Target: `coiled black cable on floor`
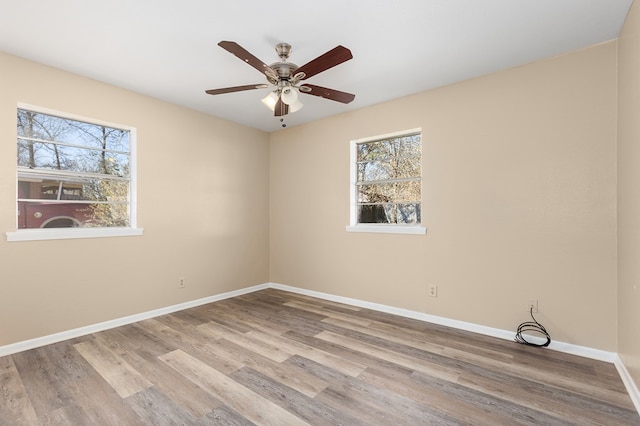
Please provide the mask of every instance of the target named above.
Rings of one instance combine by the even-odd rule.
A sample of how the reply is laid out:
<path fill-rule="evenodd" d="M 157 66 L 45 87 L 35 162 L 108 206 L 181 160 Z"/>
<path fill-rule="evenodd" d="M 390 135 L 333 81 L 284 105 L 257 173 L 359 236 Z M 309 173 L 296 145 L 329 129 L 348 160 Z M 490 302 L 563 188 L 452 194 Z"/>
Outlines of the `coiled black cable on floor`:
<path fill-rule="evenodd" d="M 518 326 L 515 338 L 515 341 L 518 343 L 538 347 L 547 347 L 551 343 L 551 339 L 549 334 L 543 325 L 538 322 L 533 315 L 533 305 L 530 308 L 530 314 L 533 321 L 524 322 Z M 531 342 L 526 340 L 523 334 L 527 332 L 532 332 L 543 336 L 546 338 L 546 342 L 541 344 Z"/>

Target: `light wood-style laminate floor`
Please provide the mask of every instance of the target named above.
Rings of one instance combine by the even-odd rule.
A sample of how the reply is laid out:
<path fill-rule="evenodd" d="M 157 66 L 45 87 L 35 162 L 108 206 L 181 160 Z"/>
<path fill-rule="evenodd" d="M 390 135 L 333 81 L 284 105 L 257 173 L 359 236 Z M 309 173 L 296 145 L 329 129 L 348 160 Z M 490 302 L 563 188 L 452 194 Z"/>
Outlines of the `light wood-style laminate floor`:
<path fill-rule="evenodd" d="M 0 425 L 62 424 L 67 425 L 388 425 L 556 425 L 561 424 L 640 425 L 640 419 L 613 365 L 386 314 L 277 290 L 269 289 L 0 358 Z"/>

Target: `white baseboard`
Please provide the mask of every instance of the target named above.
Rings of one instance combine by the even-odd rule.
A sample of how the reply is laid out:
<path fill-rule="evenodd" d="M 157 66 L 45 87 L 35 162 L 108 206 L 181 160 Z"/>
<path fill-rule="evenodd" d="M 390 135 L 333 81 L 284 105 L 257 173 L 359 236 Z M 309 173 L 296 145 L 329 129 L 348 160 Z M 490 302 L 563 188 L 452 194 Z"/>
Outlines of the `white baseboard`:
<path fill-rule="evenodd" d="M 410 310 L 338 296 L 275 283 L 271 283 L 269 287 L 277 289 L 310 296 L 318 298 L 388 313 L 427 322 L 485 335 L 513 341 L 515 337 L 515 332 L 507 330 L 499 329 L 462 321 L 436 316 Z M 582 346 L 559 342 L 552 341 L 549 348 L 557 351 L 576 355 L 611 363 L 615 361 L 617 354 L 613 352 L 609 352 Z"/>
<path fill-rule="evenodd" d="M 616 355 L 616 360 L 615 358 L 614 364 L 621 378 L 638 413 L 640 413 L 640 391 L 636 385 L 633 379 L 626 368 L 619 355 Z"/>
<path fill-rule="evenodd" d="M 276 283 L 266 283 L 241 289 L 137 314 L 45 336 L 0 347 L 0 357 L 101 331 L 186 309 L 269 288 L 281 290 L 350 305 L 392 314 L 489 336 L 507 340 L 514 340 L 514 332 L 446 318 L 395 307 L 290 286 Z M 549 349 L 611 363 L 615 365 L 628 392 L 636 408 L 640 414 L 640 393 L 635 383 L 625 367 L 617 353 L 604 351 L 587 347 L 560 342 L 551 342 Z"/>
<path fill-rule="evenodd" d="M 0 346 L 0 357 L 43 346 L 113 328 L 182 310 L 210 303 L 269 288 L 269 284 L 262 284 L 243 289 L 224 293 L 166 307 L 133 315 L 78 328 L 8 345 Z"/>
<path fill-rule="evenodd" d="M 0 357 L 69 339 L 105 330 L 209 303 L 269 288 L 276 289 L 374 310 L 476 333 L 508 340 L 513 340 L 515 336 L 514 332 L 446 318 L 400 308 L 295 287 L 276 283 L 266 283 L 170 306 L 99 323 L 4 346 L 0 346 Z M 549 349 L 581 356 L 611 363 L 615 363 L 619 358 L 616 353 L 560 342 L 551 342 Z"/>

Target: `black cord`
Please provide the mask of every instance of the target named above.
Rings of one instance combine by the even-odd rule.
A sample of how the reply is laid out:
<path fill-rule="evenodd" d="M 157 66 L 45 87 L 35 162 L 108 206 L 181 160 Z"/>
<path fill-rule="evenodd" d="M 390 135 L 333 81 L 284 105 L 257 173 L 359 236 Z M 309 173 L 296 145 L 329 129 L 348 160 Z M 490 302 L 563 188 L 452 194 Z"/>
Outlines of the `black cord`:
<path fill-rule="evenodd" d="M 549 334 L 544 327 L 537 321 L 533 315 L 533 305 L 530 308 L 530 314 L 533 322 L 529 321 L 523 323 L 518 326 L 516 335 L 514 340 L 518 343 L 538 347 L 547 347 L 551 343 L 551 339 Z M 527 341 L 522 334 L 526 332 L 532 332 L 543 335 L 546 339 L 546 343 L 539 344 Z"/>

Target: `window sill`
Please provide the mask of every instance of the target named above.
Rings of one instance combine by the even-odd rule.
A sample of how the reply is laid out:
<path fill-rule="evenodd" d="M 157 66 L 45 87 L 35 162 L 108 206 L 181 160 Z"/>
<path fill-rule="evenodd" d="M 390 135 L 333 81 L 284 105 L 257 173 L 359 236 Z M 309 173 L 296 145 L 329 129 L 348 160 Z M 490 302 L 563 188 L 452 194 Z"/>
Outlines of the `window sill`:
<path fill-rule="evenodd" d="M 7 241 L 25 241 L 48 240 L 74 239 L 111 237 L 134 236 L 143 235 L 143 228 L 59 228 L 51 229 L 24 229 L 13 232 L 6 232 Z"/>
<path fill-rule="evenodd" d="M 349 232 L 378 233 L 403 234 L 408 234 L 425 235 L 428 229 L 420 226 L 391 225 L 350 225 L 346 227 L 346 231 Z"/>

